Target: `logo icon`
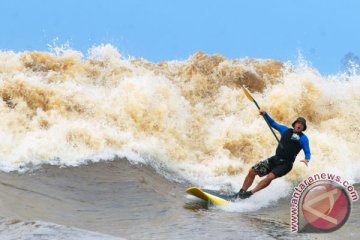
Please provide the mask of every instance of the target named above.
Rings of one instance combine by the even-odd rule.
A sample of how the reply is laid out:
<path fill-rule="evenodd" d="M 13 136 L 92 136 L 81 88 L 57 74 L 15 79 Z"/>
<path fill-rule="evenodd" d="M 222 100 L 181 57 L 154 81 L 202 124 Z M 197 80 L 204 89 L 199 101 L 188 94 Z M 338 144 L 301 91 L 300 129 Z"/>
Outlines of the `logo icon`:
<path fill-rule="evenodd" d="M 301 203 L 301 209 L 304 220 L 304 227 L 302 228 L 302 232 L 331 232 L 338 229 L 345 224 L 350 214 L 351 208 L 350 199 L 344 188 L 340 185 L 332 181 L 320 181 L 309 186 L 303 193 Z"/>

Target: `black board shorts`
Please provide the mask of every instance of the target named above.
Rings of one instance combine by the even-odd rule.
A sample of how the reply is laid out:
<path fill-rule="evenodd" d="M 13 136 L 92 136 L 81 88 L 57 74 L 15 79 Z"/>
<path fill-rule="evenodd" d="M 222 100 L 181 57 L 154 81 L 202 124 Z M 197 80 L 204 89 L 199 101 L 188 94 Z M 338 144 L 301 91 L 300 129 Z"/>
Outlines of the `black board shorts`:
<path fill-rule="evenodd" d="M 260 177 L 264 176 L 271 172 L 275 175 L 276 178 L 281 177 L 287 174 L 291 170 L 293 165 L 292 162 L 287 161 L 276 156 L 273 156 L 265 160 L 259 162 L 252 167 L 255 171 Z"/>

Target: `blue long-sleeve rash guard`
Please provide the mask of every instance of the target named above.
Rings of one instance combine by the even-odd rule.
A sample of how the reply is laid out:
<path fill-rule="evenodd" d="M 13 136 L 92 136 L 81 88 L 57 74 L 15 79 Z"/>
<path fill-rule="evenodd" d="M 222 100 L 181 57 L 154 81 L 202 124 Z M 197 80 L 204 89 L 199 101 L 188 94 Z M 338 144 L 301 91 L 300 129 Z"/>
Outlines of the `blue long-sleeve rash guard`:
<path fill-rule="evenodd" d="M 305 154 L 305 159 L 309 161 L 311 157 L 310 147 L 309 145 L 309 141 L 306 135 L 303 133 L 300 138 L 299 142 Z M 276 122 L 271 118 L 269 114 L 265 113 L 264 115 L 266 119 L 269 123 L 271 127 L 275 128 L 276 130 L 280 132 L 281 136 L 282 135 L 289 129 L 287 126 L 280 124 Z"/>

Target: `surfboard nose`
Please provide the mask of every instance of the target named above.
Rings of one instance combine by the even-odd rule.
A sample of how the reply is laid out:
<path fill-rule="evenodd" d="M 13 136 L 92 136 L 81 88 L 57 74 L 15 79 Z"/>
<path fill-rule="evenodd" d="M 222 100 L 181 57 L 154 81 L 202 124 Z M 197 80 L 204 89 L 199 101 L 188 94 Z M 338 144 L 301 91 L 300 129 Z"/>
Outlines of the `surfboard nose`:
<path fill-rule="evenodd" d="M 209 193 L 197 187 L 191 187 L 185 190 L 189 194 L 199 198 L 205 201 L 214 203 L 216 205 L 221 205 L 221 206 L 229 204 L 229 203 L 230 202 L 225 199 L 215 195 L 216 190 L 211 192 L 213 193 Z"/>

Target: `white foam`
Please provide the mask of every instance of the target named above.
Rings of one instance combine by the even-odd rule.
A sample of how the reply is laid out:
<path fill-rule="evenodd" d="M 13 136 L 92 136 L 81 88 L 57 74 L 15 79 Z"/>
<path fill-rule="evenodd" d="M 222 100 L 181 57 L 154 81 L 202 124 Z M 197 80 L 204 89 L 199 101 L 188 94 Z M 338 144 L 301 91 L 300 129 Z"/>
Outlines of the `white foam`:
<path fill-rule="evenodd" d="M 307 169 L 298 161 L 304 157 L 302 151 L 286 181 L 300 181 L 315 172 L 332 171 L 337 167 L 337 173 L 351 181 L 360 181 L 360 172 L 358 140 L 360 132 L 358 125 L 360 120 L 359 107 L 360 76 L 353 71 L 354 75 L 344 74 L 324 76 L 303 61 L 297 66 L 283 65 L 275 61 L 246 59 L 240 60 L 228 60 L 218 55 L 210 56 L 199 52 L 185 61 L 174 61 L 157 64 L 141 59 L 124 59 L 117 49 L 110 45 L 99 45 L 89 50 L 88 57 L 65 46 L 48 53 L 22 52 L 0 52 L 0 94 L 3 100 L 0 104 L 0 167 L 1 171 L 24 170 L 47 164 L 66 166 L 77 166 L 93 161 L 111 160 L 118 156 L 127 157 L 133 164 L 142 163 L 151 165 L 161 174 L 172 180 L 185 180 L 202 187 L 238 191 L 248 170 L 253 164 L 274 154 L 276 142 L 263 119 L 259 116 L 256 107 L 244 95 L 235 78 L 250 72 L 258 77 L 246 81 L 259 104 L 268 111 L 275 120 L 288 126 L 300 115 L 307 117 L 309 127 L 306 133 L 309 137 L 313 156 Z"/>
<path fill-rule="evenodd" d="M 233 212 L 250 212 L 254 211 L 273 205 L 282 198 L 286 197 L 292 193 L 292 185 L 288 182 L 284 181 L 284 179 L 277 179 L 272 182 L 268 187 L 256 193 L 249 198 L 243 200 L 239 200 L 236 202 L 232 202 L 228 205 L 222 206 L 220 208 L 226 211 Z"/>

